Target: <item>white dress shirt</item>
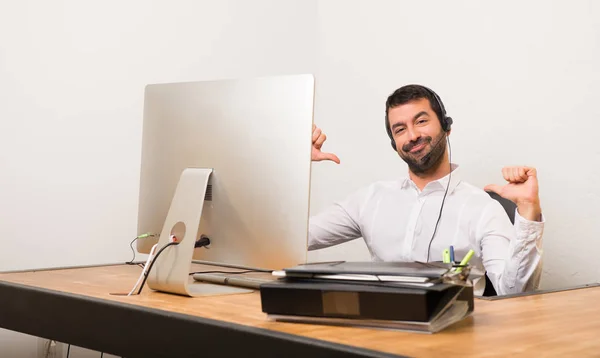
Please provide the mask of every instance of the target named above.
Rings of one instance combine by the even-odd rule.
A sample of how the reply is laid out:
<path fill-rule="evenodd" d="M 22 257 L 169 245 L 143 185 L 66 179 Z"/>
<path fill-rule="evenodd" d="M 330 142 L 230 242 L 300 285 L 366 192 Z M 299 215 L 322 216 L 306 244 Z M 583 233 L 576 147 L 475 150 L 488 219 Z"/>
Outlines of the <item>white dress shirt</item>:
<path fill-rule="evenodd" d="M 450 184 L 436 234 L 431 244 L 429 261 L 442 261 L 442 251 L 453 244 L 456 261 L 460 261 L 469 250 L 473 249 L 475 253 L 469 264 L 486 272 L 498 295 L 534 290 L 539 286 L 542 264 L 542 237 L 544 225 L 544 218 L 539 222 L 526 220 L 516 212 L 514 226 L 501 205 L 484 191 L 461 180 L 458 166 L 454 164 L 450 175 L 427 184 L 421 192 L 409 177 L 394 181 L 377 182 L 363 188 L 310 219 L 309 228 L 309 250 L 324 248 L 362 237 L 366 244 L 374 261 L 427 261 L 428 248 L 438 217 L 445 190 L 450 177 Z M 481 279 L 475 282 L 474 295 L 481 295 L 485 287 L 485 280 Z"/>

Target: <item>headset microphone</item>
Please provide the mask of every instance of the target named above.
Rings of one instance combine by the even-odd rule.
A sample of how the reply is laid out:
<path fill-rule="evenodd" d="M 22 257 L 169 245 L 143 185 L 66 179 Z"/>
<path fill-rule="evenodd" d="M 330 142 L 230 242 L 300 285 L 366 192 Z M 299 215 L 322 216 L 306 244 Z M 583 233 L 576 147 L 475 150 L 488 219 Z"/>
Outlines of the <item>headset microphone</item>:
<path fill-rule="evenodd" d="M 443 141 L 448 137 L 445 135 L 443 135 L 431 149 L 429 152 L 422 157 L 421 162 L 426 162 L 433 153 L 434 151 L 442 141 Z"/>

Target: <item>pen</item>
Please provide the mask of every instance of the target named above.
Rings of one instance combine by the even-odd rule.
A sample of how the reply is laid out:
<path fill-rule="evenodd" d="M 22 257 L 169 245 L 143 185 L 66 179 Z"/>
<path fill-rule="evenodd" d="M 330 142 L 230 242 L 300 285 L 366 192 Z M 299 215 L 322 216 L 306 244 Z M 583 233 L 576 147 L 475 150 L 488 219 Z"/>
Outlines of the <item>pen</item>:
<path fill-rule="evenodd" d="M 302 264 L 303 266 L 312 265 L 324 265 L 328 264 L 331 265 L 335 265 L 347 262 L 345 261 L 325 261 L 321 262 L 310 262 Z"/>
<path fill-rule="evenodd" d="M 455 261 L 454 249 L 452 245 L 451 244 L 449 248 L 450 262 L 452 263 L 456 262 Z"/>
<path fill-rule="evenodd" d="M 451 257 L 450 250 L 448 249 L 444 249 L 443 252 L 443 263 L 447 264 L 450 263 L 451 263 Z"/>
<path fill-rule="evenodd" d="M 471 249 L 465 256 L 463 259 L 460 263 L 460 267 L 457 268 L 456 272 L 461 272 L 462 270 L 462 266 L 466 266 L 472 257 L 474 253 L 475 252 Z"/>
<path fill-rule="evenodd" d="M 254 289 L 260 289 L 260 284 L 265 283 L 265 280 L 254 279 L 246 277 L 245 278 L 231 277 L 218 275 L 204 274 L 196 274 L 193 276 L 195 280 L 210 283 L 242 287 Z"/>

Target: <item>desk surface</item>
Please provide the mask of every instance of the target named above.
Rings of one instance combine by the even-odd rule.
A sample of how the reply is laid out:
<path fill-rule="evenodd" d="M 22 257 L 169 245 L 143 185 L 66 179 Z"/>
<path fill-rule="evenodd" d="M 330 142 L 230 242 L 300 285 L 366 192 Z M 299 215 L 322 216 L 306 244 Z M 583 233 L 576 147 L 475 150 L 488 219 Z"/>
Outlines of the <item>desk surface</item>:
<path fill-rule="evenodd" d="M 140 267 L 128 265 L 108 266 L 0 274 L 0 326 L 31 334 L 42 333 L 42 328 L 32 328 L 21 322 L 29 319 L 35 321 L 37 317 L 26 317 L 25 312 L 46 316 L 45 310 L 59 310 L 61 295 L 72 299 L 61 315 L 77 314 L 77 301 L 92 299 L 97 303 L 119 303 L 120 308 L 143 308 L 146 312 L 164 315 L 177 314 L 185 321 L 185 317 L 196 317 L 227 323 L 229 328 L 235 330 L 246 327 L 258 328 L 262 332 L 284 333 L 280 338 L 298 337 L 300 344 L 325 345 L 332 344 L 339 352 L 347 348 L 358 355 L 394 354 L 404 356 L 468 356 L 563 355 L 574 356 L 596 354 L 600 351 L 600 287 L 596 287 L 495 301 L 476 300 L 474 315 L 437 334 L 410 333 L 363 328 L 272 322 L 267 319 L 261 308 L 259 292 L 212 297 L 190 298 L 155 292 L 146 287 L 140 296 L 117 296 L 109 293 L 130 291 L 140 272 Z M 149 327 L 127 327 L 128 317 L 125 309 L 119 326 L 131 330 L 149 330 Z M 28 306 L 29 311 L 13 302 L 17 296 Z M 100 335 L 88 348 L 100 348 Z M 73 325 L 73 320 L 63 319 L 65 325 Z M 206 270 L 199 265 L 193 265 L 193 270 Z M 11 300 L 6 294 L 17 294 Z M 40 327 L 46 326 L 41 318 Z M 90 328 L 82 325 L 82 331 Z M 41 293 L 54 295 L 46 297 Z"/>

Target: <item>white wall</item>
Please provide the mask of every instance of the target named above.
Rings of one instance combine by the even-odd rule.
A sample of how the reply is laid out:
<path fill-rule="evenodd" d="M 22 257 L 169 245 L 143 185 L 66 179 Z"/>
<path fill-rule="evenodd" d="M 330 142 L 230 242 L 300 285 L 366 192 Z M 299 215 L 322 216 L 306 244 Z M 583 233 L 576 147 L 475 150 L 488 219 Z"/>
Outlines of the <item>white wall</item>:
<path fill-rule="evenodd" d="M 315 72 L 316 1 L 299 0 L 205 1 L 194 0 L 146 1 L 141 0 L 84 2 L 73 0 L 51 1 L 0 1 L 0 271 L 48 267 L 122 262 L 131 258 L 129 243 L 136 233 L 143 97 L 144 86 L 149 83 L 187 81 Z M 0 346 L 0 356 L 29 356 L 26 346 L 35 348 L 36 342 L 24 335 L 20 343 Z M 6 331 L 0 331 L 0 337 L 8 337 Z"/>
<path fill-rule="evenodd" d="M 2 2 L 0 6 L 0 108 L 1 128 L 0 231 L 1 235 L 0 270 L 115 262 L 131 259 L 128 243 L 136 234 L 137 203 L 144 85 L 152 83 L 314 72 L 314 58 L 316 5 L 314 1 L 243 0 L 235 1 L 98 1 L 32 1 Z"/>
<path fill-rule="evenodd" d="M 406 174 L 406 165 L 391 149 L 384 127 L 385 100 L 392 91 L 406 83 L 422 83 L 438 91 L 455 122 L 451 136 L 452 160 L 462 165 L 465 180 L 479 186 L 502 182 L 501 169 L 503 165 L 530 165 L 538 168 L 541 200 L 547 223 L 544 236 L 545 258 L 542 288 L 553 288 L 596 282 L 600 279 L 600 227 L 598 223 L 600 189 L 598 185 L 600 152 L 597 142 L 600 131 L 600 107 L 597 100 L 600 89 L 600 3 L 593 1 L 504 1 L 500 2 L 462 1 L 355 1 L 331 0 L 318 2 L 318 56 L 316 120 L 328 135 L 325 150 L 338 154 L 342 164 L 322 163 L 313 166 L 312 213 L 375 180 L 394 178 Z M 358 241 L 311 254 L 311 260 L 342 258 L 369 259 L 364 243 Z"/>

